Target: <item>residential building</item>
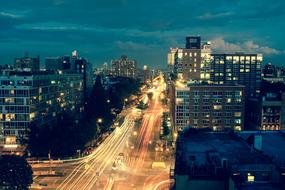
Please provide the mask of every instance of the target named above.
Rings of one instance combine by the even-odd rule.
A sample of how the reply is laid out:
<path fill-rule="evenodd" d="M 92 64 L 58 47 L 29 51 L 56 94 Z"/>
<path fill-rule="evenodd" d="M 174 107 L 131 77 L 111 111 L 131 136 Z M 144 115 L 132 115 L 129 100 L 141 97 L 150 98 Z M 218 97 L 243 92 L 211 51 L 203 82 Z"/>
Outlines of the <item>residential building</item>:
<path fill-rule="evenodd" d="M 79 113 L 83 111 L 83 96 L 84 80 L 82 74 L 70 73 L 64 73 L 58 74 L 46 72 L 40 72 L 36 73 L 28 72 L 11 72 L 4 75 L 0 76 L 0 83 L 1 87 L 0 92 L 0 108 L 1 112 L 0 117 L 0 132 L 1 144 L 8 148 L 12 146 L 13 147 L 23 143 L 23 140 L 27 140 L 30 126 L 33 123 L 41 126 L 53 122 L 55 119 L 57 114 L 62 112 L 64 110 L 68 110 L 73 112 L 80 116 Z"/>
<path fill-rule="evenodd" d="M 137 69 L 137 77 L 141 82 L 145 82 L 145 81 L 153 79 L 154 75 L 155 76 L 152 72 L 148 67 L 147 65 L 144 65 L 142 69 L 140 68 Z"/>
<path fill-rule="evenodd" d="M 276 166 L 278 168 L 279 174 L 281 177 L 281 181 L 285 182 L 285 135 L 284 131 L 243 131 L 237 134 L 239 136 L 245 140 L 248 144 L 256 150 L 269 157 Z M 283 189 L 285 189 L 284 185 L 283 184 Z"/>
<path fill-rule="evenodd" d="M 263 80 L 261 84 L 261 93 L 259 98 L 249 99 L 248 102 L 248 110 L 247 114 L 246 121 L 248 125 L 248 129 L 255 130 L 285 130 L 285 84 L 282 82 L 275 82 Z"/>
<path fill-rule="evenodd" d="M 46 57 L 45 60 L 45 67 L 47 71 L 51 71 L 64 70 L 70 70 L 71 68 L 71 60 L 70 56 L 64 56 L 62 57 Z"/>
<path fill-rule="evenodd" d="M 172 116 L 176 130 L 180 131 L 184 129 L 189 126 L 193 128 L 209 128 L 215 131 L 219 131 L 229 129 L 236 130 L 238 131 L 243 129 L 244 125 L 244 86 L 240 85 L 213 84 L 201 83 L 183 83 L 180 81 L 176 81 L 176 83 L 172 83 L 172 86 L 170 90 L 172 98 L 170 108 Z"/>
<path fill-rule="evenodd" d="M 85 99 L 88 99 L 92 90 L 93 86 L 93 73 L 92 66 L 87 60 L 87 59 L 80 57 L 75 57 L 77 58 L 72 58 L 72 68 L 74 68 L 75 69 L 71 72 L 79 73 L 83 75 L 84 85 L 84 95 Z"/>
<path fill-rule="evenodd" d="M 186 44 L 185 48 L 171 48 L 168 54 L 168 65 L 170 72 L 170 74 L 174 75 L 174 79 L 178 78 L 179 79 L 187 80 L 208 81 L 210 78 L 210 68 L 209 66 L 211 57 L 210 54 L 211 54 L 210 43 L 208 42 L 201 45 L 201 38 L 196 36 L 186 37 Z"/>
<path fill-rule="evenodd" d="M 135 60 L 131 60 L 126 56 L 125 55 L 121 56 L 121 59 L 117 60 L 113 60 L 112 63 L 112 72 L 114 76 L 116 76 L 125 77 L 136 78 L 136 70 L 137 64 Z"/>
<path fill-rule="evenodd" d="M 26 69 L 24 70 L 35 72 L 40 70 L 40 60 L 39 56 L 37 57 L 33 57 L 26 56 L 19 58 L 15 58 L 14 68 L 17 70 L 22 70 Z"/>
<path fill-rule="evenodd" d="M 79 73 L 83 75 L 84 83 L 84 96 L 86 100 L 89 96 L 91 92 L 93 85 L 93 75 L 92 64 L 89 63 L 87 59 L 78 56 L 78 52 L 76 50 L 72 52 L 72 56 L 54 57 L 48 57 L 45 59 L 46 69 L 48 71 L 61 71 L 71 73 Z"/>
<path fill-rule="evenodd" d="M 210 190 L 214 189 L 225 190 L 265 189 L 274 189 L 279 190 L 284 189 L 284 178 L 278 168 L 269 157 L 256 150 L 247 144 L 245 140 L 233 133 L 218 132 L 209 132 L 192 129 L 188 129 L 179 134 L 176 145 L 176 157 L 174 173 L 175 184 L 174 189 L 179 190 L 189 189 L 194 190 Z"/>
<path fill-rule="evenodd" d="M 237 53 L 232 54 L 211 54 L 212 58 L 210 68 L 211 66 L 211 81 L 215 83 L 222 84 L 239 84 L 245 86 L 245 97 L 258 97 L 260 93 L 261 77 L 261 64 L 263 59 L 261 54 L 253 54 Z"/>

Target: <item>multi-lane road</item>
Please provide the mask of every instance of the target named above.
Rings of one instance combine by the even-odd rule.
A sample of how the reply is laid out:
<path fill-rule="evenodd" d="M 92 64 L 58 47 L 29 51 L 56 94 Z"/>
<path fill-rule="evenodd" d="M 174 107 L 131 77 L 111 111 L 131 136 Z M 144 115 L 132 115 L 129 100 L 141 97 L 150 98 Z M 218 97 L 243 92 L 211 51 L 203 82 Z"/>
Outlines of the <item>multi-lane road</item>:
<path fill-rule="evenodd" d="M 168 189 L 169 183 L 169 166 L 172 160 L 165 160 L 165 154 L 172 154 L 164 151 L 160 152 L 155 151 L 156 144 L 160 141 L 160 137 L 161 117 L 165 107 L 160 100 L 161 94 L 165 88 L 165 84 L 162 77 L 159 77 L 154 80 L 154 87 L 150 90 L 153 94 L 148 103 L 149 107 L 142 112 L 133 107 L 126 109 L 124 122 L 118 127 L 89 155 L 79 159 L 67 161 L 61 164 L 54 165 L 52 169 L 66 174 L 60 177 L 36 177 L 35 182 L 43 184 L 47 184 L 47 186 L 41 186 L 42 189 L 75 190 L 112 189 Z M 153 169 L 152 164 L 156 161 L 164 161 L 166 164 L 166 168 L 159 168 Z M 137 118 L 143 113 L 142 119 L 138 123 Z M 35 170 L 39 169 L 34 165 Z"/>

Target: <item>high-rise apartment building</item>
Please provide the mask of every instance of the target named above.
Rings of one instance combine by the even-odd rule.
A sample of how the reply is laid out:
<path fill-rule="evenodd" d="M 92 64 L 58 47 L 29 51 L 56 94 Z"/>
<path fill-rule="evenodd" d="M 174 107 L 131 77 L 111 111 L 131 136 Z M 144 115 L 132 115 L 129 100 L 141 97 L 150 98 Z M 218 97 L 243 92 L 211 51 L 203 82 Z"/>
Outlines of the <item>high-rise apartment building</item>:
<path fill-rule="evenodd" d="M 182 130 L 186 127 L 190 126 L 194 128 L 210 128 L 216 131 L 223 130 L 229 128 L 235 130 L 239 130 L 243 129 L 244 123 L 244 86 L 238 85 L 226 85 L 214 84 L 196 83 L 184 84 L 176 80 L 176 84 L 172 83 L 171 91 L 173 92 L 171 104 L 172 115 L 175 126 L 178 131 Z"/>
<path fill-rule="evenodd" d="M 89 96 L 93 86 L 93 77 L 92 66 L 88 60 L 82 57 L 79 57 L 77 52 L 76 50 L 72 52 L 72 56 L 54 57 L 48 57 L 45 59 L 46 69 L 48 71 L 62 71 L 70 73 L 79 73 L 83 75 L 84 83 L 84 95 L 86 100 Z"/>
<path fill-rule="evenodd" d="M 59 74 L 51 74 L 46 72 L 37 74 L 29 73 L 12 72 L 8 74 L 0 76 L 0 83 L 1 87 L 0 92 L 0 108 L 1 112 L 0 117 L 0 134 L 1 144 L 5 146 L 17 145 L 20 144 L 23 139 L 27 139 L 30 125 L 34 123 L 41 126 L 55 120 L 57 114 L 62 112 L 64 110 L 68 110 L 78 112 L 83 111 L 83 84 L 84 80 L 82 75 L 73 73 L 69 74 L 65 73 Z"/>
<path fill-rule="evenodd" d="M 185 80 L 189 80 L 208 81 L 210 78 L 210 71 L 209 66 L 211 57 L 210 54 L 211 54 L 210 43 L 205 43 L 201 44 L 201 37 L 186 37 L 186 48 L 171 48 L 168 57 L 168 66 L 172 71 L 176 78 Z"/>
<path fill-rule="evenodd" d="M 211 76 L 210 80 L 215 83 L 222 84 L 239 84 L 245 86 L 245 97 L 258 97 L 260 93 L 261 77 L 261 72 L 262 54 L 254 54 L 236 53 L 233 54 L 211 54 L 212 58 L 210 68 L 211 66 Z"/>
<path fill-rule="evenodd" d="M 136 62 L 135 60 L 131 60 L 126 56 L 121 56 L 121 59 L 117 60 L 113 60 L 112 63 L 112 71 L 113 75 L 118 76 L 125 77 L 136 78 Z"/>

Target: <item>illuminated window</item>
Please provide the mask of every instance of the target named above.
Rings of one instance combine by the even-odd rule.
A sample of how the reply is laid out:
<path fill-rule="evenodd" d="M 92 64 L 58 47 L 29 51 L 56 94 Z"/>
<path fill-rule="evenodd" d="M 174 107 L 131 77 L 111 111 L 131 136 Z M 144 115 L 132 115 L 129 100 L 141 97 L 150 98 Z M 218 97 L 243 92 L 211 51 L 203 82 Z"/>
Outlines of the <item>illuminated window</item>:
<path fill-rule="evenodd" d="M 15 119 L 15 114 L 6 114 L 5 117 L 5 121 L 10 121 Z"/>
<path fill-rule="evenodd" d="M 214 105 L 213 108 L 215 110 L 221 110 L 222 109 L 222 105 Z"/>
<path fill-rule="evenodd" d="M 241 117 L 241 112 L 235 112 L 234 115 L 236 117 Z"/>
<path fill-rule="evenodd" d="M 241 102 L 241 98 L 237 98 L 236 101 L 236 102 L 240 103 Z"/>
<path fill-rule="evenodd" d="M 15 99 L 13 98 L 5 98 L 5 103 L 15 103 Z"/>
<path fill-rule="evenodd" d="M 229 103 L 231 103 L 232 99 L 231 101 L 231 98 L 227 98 L 226 102 Z"/>
<path fill-rule="evenodd" d="M 235 119 L 235 123 L 237 124 L 241 124 L 241 119 Z"/>
<path fill-rule="evenodd" d="M 247 181 L 250 182 L 254 182 L 255 178 L 254 176 L 249 173 L 248 172 Z"/>
<path fill-rule="evenodd" d="M 5 140 L 5 144 L 15 144 L 16 142 L 16 137 L 15 137 L 9 136 L 11 137 L 6 137 Z"/>
<path fill-rule="evenodd" d="M 35 118 L 35 113 L 33 112 L 32 114 L 31 112 L 29 116 L 31 121 L 32 120 Z"/>
<path fill-rule="evenodd" d="M 241 131 L 241 126 L 235 126 L 234 129 L 236 131 Z"/>

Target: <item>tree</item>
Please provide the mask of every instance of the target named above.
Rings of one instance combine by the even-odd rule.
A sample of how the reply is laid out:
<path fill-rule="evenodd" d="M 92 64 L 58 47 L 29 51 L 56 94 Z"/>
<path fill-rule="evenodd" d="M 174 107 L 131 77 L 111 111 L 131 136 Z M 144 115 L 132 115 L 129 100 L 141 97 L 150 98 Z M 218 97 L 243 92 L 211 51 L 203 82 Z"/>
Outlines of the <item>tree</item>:
<path fill-rule="evenodd" d="M 162 122 L 163 130 L 163 134 L 164 136 L 168 136 L 169 134 L 169 126 L 168 128 L 167 123 L 164 117 L 163 120 L 163 124 Z"/>
<path fill-rule="evenodd" d="M 107 98 L 105 90 L 102 85 L 100 76 L 97 76 L 94 86 L 92 90 L 90 101 L 87 103 L 86 110 L 86 118 L 94 118 L 97 120 L 98 118 L 102 118 L 103 120 L 102 126 L 107 126 L 110 124 L 112 117 L 112 116 L 110 112 L 110 107 L 108 102 L 107 104 Z"/>
<path fill-rule="evenodd" d="M 32 171 L 31 167 L 27 162 L 25 158 L 23 157 L 12 155 L 4 155 L 0 157 L 0 188 L 3 189 L 13 190 L 17 189 L 22 190 L 27 190 L 30 185 L 32 184 L 33 180 L 32 175 Z"/>

